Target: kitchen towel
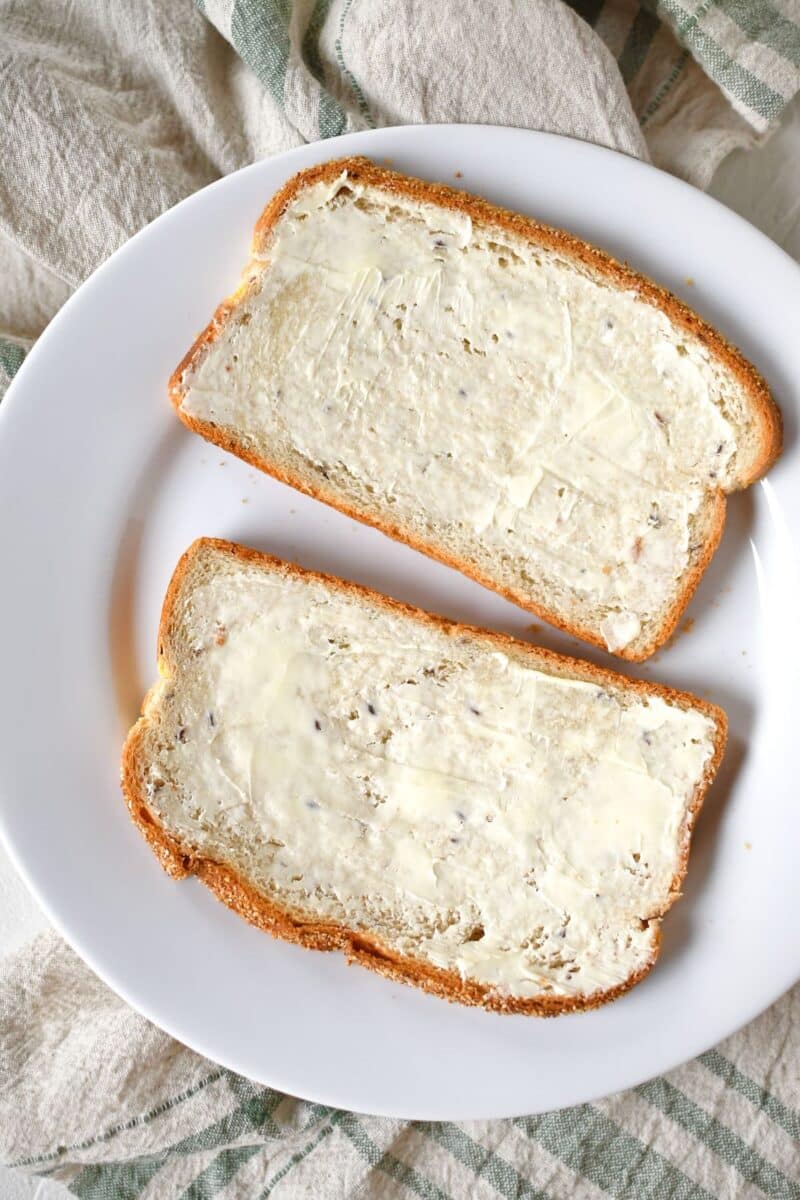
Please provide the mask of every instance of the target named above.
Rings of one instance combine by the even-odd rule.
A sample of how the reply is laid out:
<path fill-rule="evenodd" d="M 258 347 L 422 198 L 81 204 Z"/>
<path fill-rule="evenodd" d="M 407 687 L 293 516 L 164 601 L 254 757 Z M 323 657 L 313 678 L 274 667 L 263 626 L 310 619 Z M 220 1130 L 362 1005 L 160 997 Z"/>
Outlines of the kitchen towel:
<path fill-rule="evenodd" d="M 598 1200 L 608 1196 L 632 1200 L 800 1200 L 800 985 L 739 1033 L 683 1067 L 612 1098 L 543 1115 L 479 1122 L 410 1122 L 359 1115 L 297 1100 L 223 1069 L 177 1043 L 119 1000 L 55 934 L 44 934 L 0 966 L 0 1160 L 22 1170 L 63 1180 L 81 1200 L 345 1200 Z M 362 1049 L 373 1056 L 380 1071 L 379 1047 Z"/>

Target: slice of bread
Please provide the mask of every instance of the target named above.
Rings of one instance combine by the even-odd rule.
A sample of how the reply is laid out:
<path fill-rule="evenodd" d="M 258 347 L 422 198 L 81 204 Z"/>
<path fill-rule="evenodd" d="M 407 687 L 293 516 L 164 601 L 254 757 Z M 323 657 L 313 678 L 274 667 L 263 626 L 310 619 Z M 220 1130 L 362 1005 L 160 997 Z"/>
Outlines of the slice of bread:
<path fill-rule="evenodd" d="M 183 423 L 257 467 L 451 565 L 568 631 L 632 660 L 644 659 L 669 637 L 716 547 L 724 522 L 725 494 L 753 482 L 780 453 L 781 420 L 764 381 L 742 355 L 672 295 L 580 240 L 466 194 L 401 176 L 360 159 L 345 159 L 305 171 L 288 182 L 268 205 L 256 227 L 251 257 L 239 289 L 218 311 L 170 379 L 170 395 Z"/>
<path fill-rule="evenodd" d="M 124 748 L 122 780 L 131 815 L 171 874 L 196 873 L 227 905 L 264 930 L 315 949 L 343 949 L 353 960 L 451 999 L 504 1012 L 552 1014 L 595 1006 L 626 991 L 646 974 L 658 955 L 661 918 L 680 892 L 694 820 L 723 752 L 727 718 L 708 702 L 557 655 L 499 634 L 455 624 L 371 592 L 226 542 L 201 539 L 181 559 L 167 593 L 160 630 L 160 676 Z"/>

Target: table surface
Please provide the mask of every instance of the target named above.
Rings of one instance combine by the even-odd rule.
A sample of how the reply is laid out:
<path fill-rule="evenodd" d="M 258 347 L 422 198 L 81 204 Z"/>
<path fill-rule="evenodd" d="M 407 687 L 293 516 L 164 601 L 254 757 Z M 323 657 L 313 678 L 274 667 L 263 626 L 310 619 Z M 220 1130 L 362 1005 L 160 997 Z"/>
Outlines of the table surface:
<path fill-rule="evenodd" d="M 765 146 L 749 153 L 738 151 L 729 156 L 718 170 L 709 189 L 711 194 L 742 215 L 774 240 L 800 263 L 800 96 L 788 109 L 782 125 Z M 0 848 L 0 958 L 16 950 L 37 933 L 49 927 L 48 923 L 18 877 L 4 852 Z M 37 1180 L 0 1168 L 0 1199 L 5 1200 L 54 1200 L 70 1195 L 62 1185 L 46 1180 Z"/>

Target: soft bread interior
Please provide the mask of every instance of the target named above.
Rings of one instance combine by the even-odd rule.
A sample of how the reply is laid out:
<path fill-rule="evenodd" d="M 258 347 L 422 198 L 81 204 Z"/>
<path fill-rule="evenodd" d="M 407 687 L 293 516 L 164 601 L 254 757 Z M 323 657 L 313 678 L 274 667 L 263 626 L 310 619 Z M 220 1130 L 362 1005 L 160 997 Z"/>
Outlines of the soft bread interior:
<path fill-rule="evenodd" d="M 719 538 L 724 514 L 723 494 L 749 481 L 764 450 L 764 419 L 746 379 L 717 347 L 610 273 L 577 256 L 573 243 L 505 224 L 426 200 L 424 192 L 392 190 L 343 171 L 300 188 L 274 224 L 267 224 L 238 301 L 176 379 L 180 412 L 195 427 L 304 488 L 453 563 L 521 603 L 624 656 L 641 659 L 668 635 Z"/>
<path fill-rule="evenodd" d="M 725 721 L 719 710 L 507 639 L 439 621 L 362 591 L 220 543 L 200 542 L 185 557 L 171 589 L 162 637 L 162 679 L 148 699 L 144 719 L 132 734 L 126 788 L 183 854 L 221 864 L 294 919 L 361 932 L 390 953 L 477 983 L 496 999 L 587 998 L 633 981 L 650 966 L 657 950 L 659 918 L 675 897 L 685 866 L 693 815 L 718 758 Z"/>

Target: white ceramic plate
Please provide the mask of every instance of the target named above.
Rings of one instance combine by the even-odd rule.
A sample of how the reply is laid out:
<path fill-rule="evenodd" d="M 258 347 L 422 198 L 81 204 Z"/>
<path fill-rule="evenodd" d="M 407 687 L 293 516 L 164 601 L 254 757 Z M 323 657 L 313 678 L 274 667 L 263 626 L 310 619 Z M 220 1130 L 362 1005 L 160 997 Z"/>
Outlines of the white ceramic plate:
<path fill-rule="evenodd" d="M 800 270 L 767 239 L 704 194 L 631 159 L 573 140 L 495 127 L 430 127 L 368 131 L 296 150 L 225 179 L 177 206 L 126 245 L 78 291 L 37 344 L 0 409 L 0 627 L 3 639 L 3 684 L 0 694 L 0 822 L 10 854 L 52 921 L 94 969 L 131 1004 L 185 1043 L 241 1073 L 301 1096 L 368 1112 L 438 1119 L 511 1115 L 570 1105 L 635 1084 L 700 1052 L 754 1016 L 800 976 L 797 764 L 796 712 L 800 470 L 795 440 L 800 382 Z M 662 959 L 652 975 L 626 998 L 597 1012 L 548 1020 L 500 1016 L 453 1006 L 325 955 L 282 944 L 247 926 L 195 881 L 171 882 L 129 820 L 119 791 L 118 758 L 123 737 L 155 672 L 156 630 L 164 589 L 179 555 L 198 534 L 224 536 L 356 580 L 438 612 L 524 635 L 532 617 L 453 572 L 260 475 L 182 428 L 166 400 L 165 380 L 217 303 L 236 283 L 256 217 L 273 191 L 296 170 L 328 157 L 357 153 L 388 159 L 407 172 L 454 183 L 579 233 L 631 262 L 690 301 L 760 364 L 782 405 L 787 425 L 787 450 L 768 481 L 731 500 L 726 537 L 689 611 L 695 627 L 636 673 L 695 690 L 724 705 L 731 719 L 730 749 L 699 824 L 684 899 L 666 919 Z M 540 641 L 603 662 L 607 657 L 544 629 Z"/>

